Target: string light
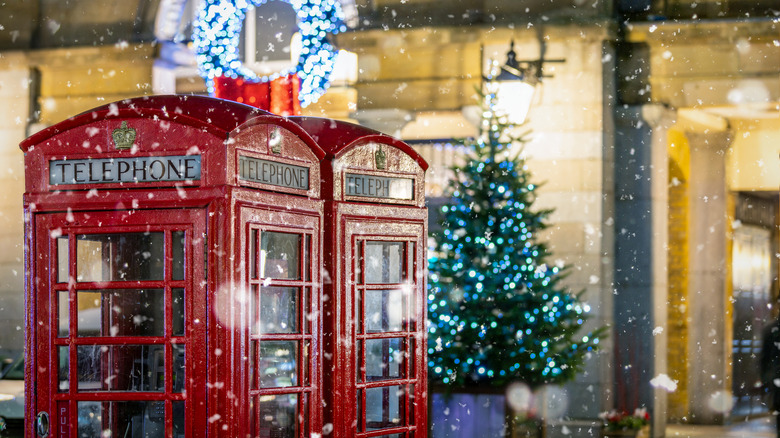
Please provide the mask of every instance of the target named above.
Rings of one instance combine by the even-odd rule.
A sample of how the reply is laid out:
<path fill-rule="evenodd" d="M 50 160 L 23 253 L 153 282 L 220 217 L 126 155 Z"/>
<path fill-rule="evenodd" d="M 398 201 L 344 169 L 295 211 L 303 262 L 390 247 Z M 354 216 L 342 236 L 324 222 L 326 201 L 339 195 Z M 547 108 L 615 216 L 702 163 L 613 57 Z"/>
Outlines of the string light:
<path fill-rule="evenodd" d="M 298 95 L 303 107 L 317 101 L 325 92 L 329 86 L 329 78 L 335 64 L 337 52 L 328 40 L 328 35 L 332 35 L 346 30 L 340 5 L 337 0 L 281 0 L 291 5 L 296 12 L 298 27 L 302 41 L 301 52 L 297 63 L 293 67 L 261 77 L 242 64 L 239 54 L 239 41 L 241 31 L 248 7 L 264 5 L 269 0 L 205 0 L 200 8 L 193 32 L 193 40 L 199 72 L 206 82 L 209 93 L 214 95 L 214 81 L 216 77 L 242 78 L 248 82 L 268 82 L 283 76 L 297 74 L 301 81 L 301 88 Z"/>

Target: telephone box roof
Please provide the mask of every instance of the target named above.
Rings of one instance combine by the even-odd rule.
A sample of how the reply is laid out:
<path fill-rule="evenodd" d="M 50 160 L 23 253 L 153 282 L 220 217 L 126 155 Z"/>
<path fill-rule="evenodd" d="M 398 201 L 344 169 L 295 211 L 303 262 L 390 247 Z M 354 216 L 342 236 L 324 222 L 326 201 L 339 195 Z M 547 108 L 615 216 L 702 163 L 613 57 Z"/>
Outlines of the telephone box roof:
<path fill-rule="evenodd" d="M 131 117 L 154 117 L 204 129 L 214 135 L 227 138 L 228 133 L 248 120 L 260 115 L 270 115 L 271 113 L 246 105 L 231 101 L 201 96 L 173 95 L 164 95 L 160 96 L 148 96 L 133 98 L 109 104 L 84 112 L 45 129 L 22 141 L 20 145 L 23 151 L 27 152 L 30 147 L 40 144 L 52 137 L 73 128 L 104 119 L 119 119 Z"/>
<path fill-rule="evenodd" d="M 302 127 L 330 157 L 335 157 L 356 146 L 370 142 L 376 142 L 393 146 L 401 150 L 412 158 L 420 166 L 423 171 L 427 170 L 428 164 L 415 150 L 405 143 L 395 138 L 377 131 L 358 125 L 342 121 L 324 118 L 292 116 L 287 118 Z"/>

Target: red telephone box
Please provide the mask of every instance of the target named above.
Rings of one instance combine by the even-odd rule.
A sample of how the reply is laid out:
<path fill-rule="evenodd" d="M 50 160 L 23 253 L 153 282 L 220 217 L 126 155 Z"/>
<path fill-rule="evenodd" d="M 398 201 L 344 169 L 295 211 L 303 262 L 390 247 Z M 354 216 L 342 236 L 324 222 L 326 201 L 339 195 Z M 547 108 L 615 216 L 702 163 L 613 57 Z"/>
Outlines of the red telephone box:
<path fill-rule="evenodd" d="M 404 144 L 353 125 L 315 119 L 288 119 L 235 103 L 202 97 L 162 96 L 117 102 L 80 115 L 33 135 L 22 143 L 26 169 L 26 300 L 27 306 L 26 437 L 307 437 L 319 434 L 335 436 L 425 436 L 424 296 L 423 291 L 425 211 L 421 192 L 425 163 Z M 404 196 L 374 196 L 381 180 L 411 179 L 413 191 L 390 184 Z M 362 156 L 381 142 L 389 168 L 367 169 Z M 337 188 L 336 174 L 353 179 L 359 176 L 380 178 L 352 189 Z M 356 403 L 344 403 L 331 394 L 343 394 Z"/>
<path fill-rule="evenodd" d="M 325 381 L 325 421 L 333 425 L 334 437 L 427 437 L 426 316 L 425 275 L 426 262 L 427 214 L 424 198 L 424 179 L 427 163 L 408 145 L 391 137 L 349 123 L 293 116 L 293 121 L 304 127 L 328 153 L 329 159 L 323 169 L 326 226 L 325 239 L 325 269 L 332 277 L 325 284 L 326 296 L 336 298 L 325 302 L 325 350 L 334 353 L 324 358 L 325 370 L 333 376 Z"/>

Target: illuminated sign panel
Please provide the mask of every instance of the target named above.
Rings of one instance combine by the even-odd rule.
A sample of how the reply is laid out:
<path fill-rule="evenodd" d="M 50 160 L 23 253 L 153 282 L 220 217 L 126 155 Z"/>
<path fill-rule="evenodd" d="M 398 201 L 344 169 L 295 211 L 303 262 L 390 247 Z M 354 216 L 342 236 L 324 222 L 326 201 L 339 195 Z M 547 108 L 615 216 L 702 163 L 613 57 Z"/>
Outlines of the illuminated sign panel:
<path fill-rule="evenodd" d="M 414 180 L 406 178 L 397 178 L 350 173 L 345 174 L 346 181 L 345 188 L 346 192 L 346 196 L 353 196 L 377 198 L 407 200 L 414 199 Z"/>
<path fill-rule="evenodd" d="M 309 169 L 305 167 L 265 160 L 244 156 L 239 156 L 239 179 L 245 181 L 265 184 L 294 189 L 305 190 L 309 190 Z"/>
<path fill-rule="evenodd" d="M 54 186 L 60 185 L 104 184 L 117 183 L 141 183 L 190 181 L 201 180 L 201 158 L 198 154 L 191 156 L 167 156 L 124 158 L 105 158 L 52 160 L 49 164 L 49 184 Z"/>

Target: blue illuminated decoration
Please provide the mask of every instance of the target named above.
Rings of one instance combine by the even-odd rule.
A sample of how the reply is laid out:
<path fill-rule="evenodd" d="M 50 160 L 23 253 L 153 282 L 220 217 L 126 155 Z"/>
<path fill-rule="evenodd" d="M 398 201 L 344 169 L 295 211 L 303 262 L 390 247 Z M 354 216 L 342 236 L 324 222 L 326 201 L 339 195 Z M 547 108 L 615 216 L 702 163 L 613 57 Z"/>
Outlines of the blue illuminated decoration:
<path fill-rule="evenodd" d="M 346 30 L 341 9 L 337 0 L 279 0 L 291 5 L 295 10 L 302 41 L 301 53 L 296 65 L 288 69 L 265 76 L 260 76 L 242 64 L 239 54 L 239 40 L 247 9 L 251 6 L 261 6 L 269 0 L 205 0 L 199 12 L 193 33 L 193 38 L 200 75 L 206 80 L 209 93 L 214 95 L 214 79 L 218 77 L 242 78 L 248 82 L 268 82 L 281 77 L 297 74 L 301 81 L 299 99 L 304 107 L 316 101 L 325 92 L 329 85 L 329 77 L 334 67 L 338 52 L 329 42 L 327 36 Z"/>

